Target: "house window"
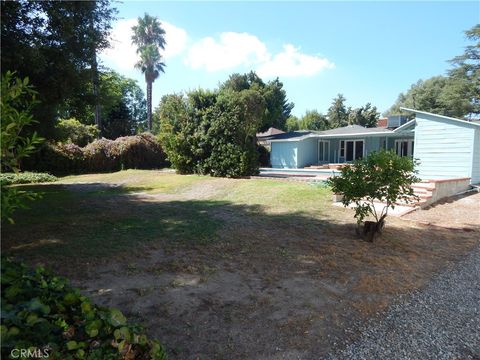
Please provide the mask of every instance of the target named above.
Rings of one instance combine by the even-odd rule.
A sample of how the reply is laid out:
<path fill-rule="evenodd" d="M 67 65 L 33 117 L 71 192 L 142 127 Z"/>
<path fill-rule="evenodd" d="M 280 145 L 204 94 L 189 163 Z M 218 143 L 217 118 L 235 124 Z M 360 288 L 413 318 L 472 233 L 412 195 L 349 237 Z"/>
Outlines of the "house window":
<path fill-rule="evenodd" d="M 341 140 L 340 143 L 340 158 L 344 158 L 347 162 L 363 158 L 364 152 L 364 140 Z"/>
<path fill-rule="evenodd" d="M 414 144 L 414 140 L 412 139 L 402 139 L 400 140 L 395 140 L 395 151 L 398 156 L 402 156 L 403 157 L 408 156 L 413 157 Z"/>

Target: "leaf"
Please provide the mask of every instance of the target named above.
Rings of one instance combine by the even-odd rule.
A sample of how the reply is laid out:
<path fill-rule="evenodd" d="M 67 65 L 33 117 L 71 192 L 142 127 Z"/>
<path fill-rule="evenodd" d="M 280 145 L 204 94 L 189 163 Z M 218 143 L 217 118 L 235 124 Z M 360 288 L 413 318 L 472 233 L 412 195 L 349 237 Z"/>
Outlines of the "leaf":
<path fill-rule="evenodd" d="M 70 341 L 68 341 L 66 345 L 68 350 L 73 350 L 77 349 L 78 345 L 76 341 L 72 340 Z"/>
<path fill-rule="evenodd" d="M 111 309 L 108 316 L 108 321 L 112 326 L 117 327 L 121 326 L 126 324 L 126 320 L 125 316 L 121 313 L 121 311 L 117 309 Z"/>

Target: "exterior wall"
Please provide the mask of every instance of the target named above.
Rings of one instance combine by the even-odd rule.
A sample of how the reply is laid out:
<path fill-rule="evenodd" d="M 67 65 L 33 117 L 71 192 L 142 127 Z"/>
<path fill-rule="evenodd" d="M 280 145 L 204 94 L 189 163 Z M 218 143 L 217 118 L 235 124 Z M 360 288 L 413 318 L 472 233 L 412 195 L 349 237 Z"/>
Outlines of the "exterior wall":
<path fill-rule="evenodd" d="M 480 129 L 475 129 L 474 141 L 473 152 L 473 158 L 471 181 L 472 184 L 479 184 L 480 182 Z"/>
<path fill-rule="evenodd" d="M 311 165 L 316 165 L 318 162 L 318 139 L 314 138 L 309 138 L 299 142 L 298 141 L 297 161 L 297 167 L 300 168 Z"/>
<path fill-rule="evenodd" d="M 445 179 L 471 177 L 472 173 L 472 154 L 474 134 L 475 130 L 470 126 L 459 123 L 454 124 L 450 121 L 429 115 L 421 114 L 417 114 L 416 120 L 414 157 L 420 161 L 418 168 L 420 178 L 427 179 Z"/>
<path fill-rule="evenodd" d="M 286 141 L 284 142 L 272 142 L 271 145 L 270 161 L 273 168 L 297 168 L 297 154 L 299 142 Z"/>

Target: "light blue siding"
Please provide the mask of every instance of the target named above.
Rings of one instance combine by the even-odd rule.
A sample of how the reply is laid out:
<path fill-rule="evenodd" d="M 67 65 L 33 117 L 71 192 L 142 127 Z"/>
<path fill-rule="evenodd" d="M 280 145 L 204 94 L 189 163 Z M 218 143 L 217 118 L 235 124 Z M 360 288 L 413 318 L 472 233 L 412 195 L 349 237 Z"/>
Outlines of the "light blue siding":
<path fill-rule="evenodd" d="M 300 168 L 311 165 L 316 165 L 318 162 L 318 139 L 314 138 L 308 138 L 298 143 L 297 162 L 297 167 Z"/>
<path fill-rule="evenodd" d="M 287 141 L 283 142 L 271 142 L 271 155 L 270 157 L 271 165 L 274 168 L 297 168 L 297 161 L 298 141 Z"/>
<path fill-rule="evenodd" d="M 422 114 L 417 114 L 416 120 L 414 158 L 419 159 L 420 163 L 418 169 L 420 178 L 429 179 L 440 179 L 470 177 L 472 176 L 472 152 L 473 150 L 475 129 L 468 125 L 443 119 L 438 117 Z"/>
<path fill-rule="evenodd" d="M 471 182 L 474 184 L 480 183 L 480 129 L 475 129 L 474 141 L 473 154 L 473 158 L 472 171 Z"/>

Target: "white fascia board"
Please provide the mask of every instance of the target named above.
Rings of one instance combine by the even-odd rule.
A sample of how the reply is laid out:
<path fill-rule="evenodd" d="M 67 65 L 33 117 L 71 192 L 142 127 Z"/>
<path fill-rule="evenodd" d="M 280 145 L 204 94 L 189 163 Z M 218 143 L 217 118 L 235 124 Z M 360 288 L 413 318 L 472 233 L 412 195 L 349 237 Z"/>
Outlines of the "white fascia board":
<path fill-rule="evenodd" d="M 464 124 L 472 125 L 476 127 L 480 127 L 480 124 L 471 122 L 464 120 L 437 114 L 421 111 L 416 110 L 402 107 L 400 107 L 400 110 L 426 115 L 434 117 L 438 117 L 438 118 L 447 120 L 459 123 Z"/>

